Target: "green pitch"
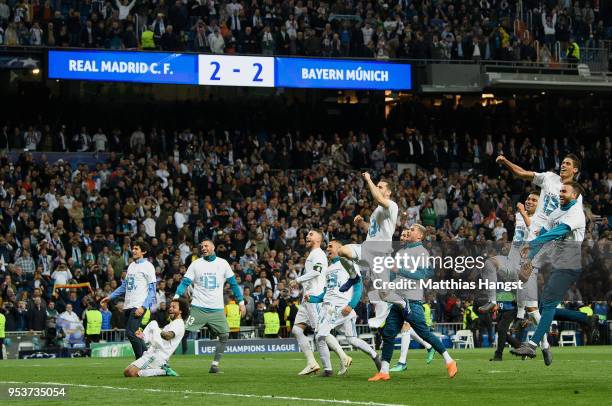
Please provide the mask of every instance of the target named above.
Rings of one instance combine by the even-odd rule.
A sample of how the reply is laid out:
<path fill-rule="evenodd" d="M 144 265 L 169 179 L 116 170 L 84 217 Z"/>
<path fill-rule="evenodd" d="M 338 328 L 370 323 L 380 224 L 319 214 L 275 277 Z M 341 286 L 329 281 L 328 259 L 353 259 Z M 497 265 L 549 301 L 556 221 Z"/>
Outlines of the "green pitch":
<path fill-rule="evenodd" d="M 216 375 L 207 374 L 211 358 L 200 356 L 176 356 L 171 359 L 171 366 L 182 376 L 178 377 L 136 378 L 123 378 L 122 370 L 131 360 L 126 358 L 116 359 L 0 360 L 0 382 L 49 382 L 69 384 L 67 401 L 12 402 L 16 404 L 63 404 L 79 405 L 90 404 L 147 406 L 204 404 L 219 405 L 320 405 L 337 404 L 358 405 L 373 404 L 434 405 L 511 405 L 516 406 L 581 404 L 598 405 L 609 404 L 612 397 L 612 345 L 583 348 L 554 348 L 554 364 L 545 368 L 540 356 L 533 360 L 522 361 L 506 353 L 504 362 L 488 362 L 494 350 L 455 350 L 450 353 L 458 360 L 459 374 L 452 380 L 448 378 L 441 358 L 437 355 L 431 365 L 425 365 L 425 352 L 421 350 L 409 350 L 408 371 L 393 374 L 390 382 L 368 382 L 367 378 L 375 373 L 373 363 L 360 353 L 352 352 L 354 362 L 347 377 L 320 378 L 316 376 L 298 377 L 297 373 L 305 366 L 301 353 L 261 355 L 225 355 L 221 365 L 224 373 Z M 338 360 L 333 353 L 332 360 L 337 370 Z"/>

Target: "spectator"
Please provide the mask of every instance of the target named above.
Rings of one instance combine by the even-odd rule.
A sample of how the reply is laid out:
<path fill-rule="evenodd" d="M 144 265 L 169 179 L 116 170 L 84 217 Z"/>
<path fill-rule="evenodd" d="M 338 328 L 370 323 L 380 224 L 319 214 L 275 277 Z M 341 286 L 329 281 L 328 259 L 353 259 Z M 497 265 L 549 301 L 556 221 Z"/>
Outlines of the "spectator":
<path fill-rule="evenodd" d="M 28 324 L 28 330 L 33 331 L 45 331 L 46 327 L 47 310 L 45 309 L 40 296 L 33 298 L 32 306 L 28 310 L 27 316 Z"/>

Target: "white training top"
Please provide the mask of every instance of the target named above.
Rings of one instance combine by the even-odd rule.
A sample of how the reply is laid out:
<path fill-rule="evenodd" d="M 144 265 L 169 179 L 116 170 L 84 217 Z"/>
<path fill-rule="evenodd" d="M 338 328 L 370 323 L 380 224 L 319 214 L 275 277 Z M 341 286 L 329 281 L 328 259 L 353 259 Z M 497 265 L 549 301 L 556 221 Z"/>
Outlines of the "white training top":
<path fill-rule="evenodd" d="M 162 329 L 160 329 L 156 321 L 151 321 L 147 326 L 143 332 L 146 343 L 151 343 L 144 355 L 145 356 L 154 356 L 159 360 L 163 360 L 165 364 L 174 353 L 179 344 L 180 344 L 185 332 L 185 325 L 183 320 L 179 317 L 169 323 Z M 174 332 L 174 337 L 169 340 L 163 339 L 161 336 L 161 331 L 166 332 Z"/>
<path fill-rule="evenodd" d="M 565 211 L 559 208 L 552 212 L 545 227 L 547 231 L 561 224 L 565 224 L 570 227 L 571 231 L 562 239 L 553 242 L 553 252 L 551 258 L 554 269 L 582 269 L 581 256 L 581 244 L 584 240 L 586 221 L 582 203 L 581 201 L 577 201 L 572 207 Z"/>
<path fill-rule="evenodd" d="M 533 184 L 540 187 L 541 189 L 539 200 L 534 214 L 532 218 L 531 230 L 536 233 L 547 224 L 547 219 L 553 211 L 560 206 L 559 196 L 562 183 L 560 175 L 550 172 L 546 172 L 544 173 L 535 173 Z M 582 205 L 582 196 L 580 196 L 578 202 Z"/>
<path fill-rule="evenodd" d="M 340 292 L 339 288 L 349 280 L 350 276 L 339 260 L 331 263 L 324 273 L 325 285 L 326 291 L 323 300 L 324 303 L 329 303 L 335 306 L 347 306 L 351 299 L 353 294 L 353 286 L 347 292 Z"/>
<path fill-rule="evenodd" d="M 132 262 L 128 268 L 125 281 L 125 298 L 124 309 L 128 309 L 142 307 L 148 295 L 148 287 L 150 283 L 156 283 L 155 267 L 146 259 L 141 262 Z"/>
<path fill-rule="evenodd" d="M 370 222 L 366 241 L 391 241 L 395 231 L 398 214 L 398 205 L 393 201 L 389 199 L 389 206 L 388 208 L 378 205 L 370 217 Z"/>
<path fill-rule="evenodd" d="M 224 259 L 217 257 L 212 261 L 208 261 L 202 258 L 199 258 L 192 262 L 184 276 L 193 282 L 193 286 L 192 305 L 209 309 L 224 309 L 223 290 L 226 279 L 235 276 L 228 262 Z"/>
<path fill-rule="evenodd" d="M 298 282 L 302 282 L 304 287 L 304 293 L 310 295 L 320 295 L 323 291 L 325 281 L 324 277 L 324 273 L 327 268 L 327 258 L 325 252 L 320 248 L 316 248 L 310 252 L 306 260 L 302 276 L 298 278 Z M 312 274 L 316 272 L 316 276 Z"/>

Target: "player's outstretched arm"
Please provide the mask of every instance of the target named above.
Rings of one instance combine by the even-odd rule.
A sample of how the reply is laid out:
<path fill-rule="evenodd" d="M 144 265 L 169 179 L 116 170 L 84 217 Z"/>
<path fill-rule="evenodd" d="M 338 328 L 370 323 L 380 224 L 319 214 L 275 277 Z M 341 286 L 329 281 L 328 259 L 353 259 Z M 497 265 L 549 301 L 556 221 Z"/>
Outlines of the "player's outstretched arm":
<path fill-rule="evenodd" d="M 176 291 L 174 297 L 175 299 L 180 297 L 183 296 L 187 288 L 192 284 L 192 280 L 190 278 L 184 277 L 183 278 Z"/>
<path fill-rule="evenodd" d="M 499 155 L 496 159 L 497 163 L 505 166 L 511 171 L 513 175 L 522 179 L 532 181 L 535 176 L 535 172 L 526 170 L 510 161 L 505 157 L 503 155 Z"/>
<path fill-rule="evenodd" d="M 517 202 L 517 208 L 527 227 L 529 228 L 531 225 L 531 219 L 528 214 L 525 208 L 524 204 L 519 202 L 518 204 Z"/>
<path fill-rule="evenodd" d="M 377 185 L 371 180 L 371 176 L 368 172 L 364 172 L 363 175 L 365 181 L 375 202 L 379 205 L 385 207 L 383 208 L 388 208 L 390 204 L 390 200 L 384 197 L 382 193 L 379 189 Z"/>
<path fill-rule="evenodd" d="M 151 308 L 156 299 L 156 284 L 157 283 L 153 282 L 148 285 L 148 289 L 147 296 L 141 307 L 135 312 L 136 316 L 140 316 L 146 312 L 147 310 Z"/>
<path fill-rule="evenodd" d="M 571 227 L 564 223 L 562 223 L 546 231 L 542 230 L 538 236 L 533 240 L 529 242 L 529 253 L 528 255 L 529 259 L 533 259 L 545 243 L 563 238 L 571 231 Z"/>
<path fill-rule="evenodd" d="M 226 282 L 228 282 L 236 300 L 239 306 L 239 310 L 241 317 L 245 317 L 246 313 L 246 308 L 242 292 L 234 276 L 232 276 L 228 278 L 227 277 Z"/>
<path fill-rule="evenodd" d="M 126 291 L 126 280 L 124 279 L 119 287 L 108 296 L 104 298 L 99 302 L 102 303 L 100 304 L 109 302 L 109 301 L 114 299 L 117 297 L 124 295 Z"/>

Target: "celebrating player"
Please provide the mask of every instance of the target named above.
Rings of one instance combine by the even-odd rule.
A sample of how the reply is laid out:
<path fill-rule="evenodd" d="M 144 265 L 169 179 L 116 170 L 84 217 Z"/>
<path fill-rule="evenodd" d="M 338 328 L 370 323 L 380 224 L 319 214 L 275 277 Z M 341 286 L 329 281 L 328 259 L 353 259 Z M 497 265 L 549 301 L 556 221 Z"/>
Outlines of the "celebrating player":
<path fill-rule="evenodd" d="M 192 262 L 177 289 L 174 298 L 178 298 L 184 294 L 186 289 L 193 284 L 193 294 L 190 311 L 191 315 L 187 321 L 186 326 L 186 331 L 197 332 L 206 325 L 212 333 L 217 335 L 219 340 L 216 349 L 214 359 L 208 373 L 218 373 L 220 360 L 224 352 L 229 336 L 229 327 L 224 312 L 223 289 L 225 282 L 229 283 L 235 298 L 239 305 L 240 316 L 245 317 L 246 309 L 241 292 L 229 263 L 225 260 L 216 256 L 214 243 L 207 239 L 201 242 L 202 257 Z"/>
<path fill-rule="evenodd" d="M 536 255 L 546 242 L 557 241 L 552 247 L 552 270 L 545 285 L 542 297 L 542 313 L 540 322 L 531 340 L 517 349 L 511 349 L 512 354 L 534 358 L 536 348 L 552 324 L 553 319 L 572 321 L 589 325 L 592 333 L 592 339 L 596 340 L 598 315 L 588 316 L 584 313 L 565 309 L 556 309 L 570 286 L 579 279 L 582 267 L 581 258 L 581 244 L 584 238 L 586 222 L 582 204 L 579 198 L 584 191 L 578 182 L 570 181 L 562 185 L 559 196 L 561 205 L 549 214 L 547 222 L 537 237 L 528 244 L 528 260 L 521 269 L 522 279 L 526 279 L 530 275 Z M 551 360 L 545 364 L 550 365 Z"/>
<path fill-rule="evenodd" d="M 171 322 L 162 329 L 158 326 L 157 321 L 151 321 L 147 326 L 144 331 L 137 332 L 137 336 L 145 342 L 149 344 L 149 347 L 142 356 L 127 367 L 124 371 L 124 377 L 131 377 L 172 376 L 178 376 L 178 374 L 167 365 L 169 359 L 175 351 L 184 336 L 185 330 L 185 326 L 184 322 L 189 316 L 189 306 L 186 300 L 182 299 L 175 299 L 171 302 L 168 312 Z"/>
<path fill-rule="evenodd" d="M 511 162 L 503 156 L 498 156 L 496 162 L 505 166 L 516 176 L 524 180 L 532 181 L 533 184 L 541 188 L 541 192 L 538 201 L 537 206 L 531 220 L 531 228 L 536 234 L 544 224 L 546 224 L 548 216 L 559 206 L 559 195 L 562 184 L 568 182 L 573 181 L 574 177 L 579 173 L 581 165 L 579 158 L 573 154 L 568 154 L 563 160 L 560 166 L 560 171 L 559 175 L 552 172 L 539 173 L 526 170 Z M 583 199 L 580 197 L 580 204 Z"/>
<path fill-rule="evenodd" d="M 486 305 L 480 307 L 479 311 L 483 312 L 495 310 L 498 306 L 496 297 L 501 295 L 504 300 L 504 307 L 501 312 L 501 320 L 498 324 L 498 347 L 492 360 L 497 361 L 502 359 L 506 339 L 510 341 L 513 347 L 517 347 L 516 343 L 512 337 L 507 334 L 511 322 L 510 318 L 514 315 L 522 325 L 526 309 L 535 326 L 539 323 L 540 317 L 538 306 L 538 271 L 534 269 L 528 280 L 523 285 L 522 289 L 518 289 L 516 295 L 516 308 L 512 300 L 508 300 L 508 293 L 492 291 L 493 299 Z M 515 215 L 515 231 L 510 251 L 507 258 L 502 256 L 495 257 L 494 270 L 488 274 L 491 282 L 491 273 L 496 278 L 499 273 L 504 279 L 514 281 L 518 279 L 521 263 L 520 251 L 525 242 L 533 240 L 536 234 L 531 226 L 534 213 L 538 204 L 539 195 L 535 192 L 529 194 L 523 206 L 522 202 L 517 204 L 518 211 Z M 548 366 L 552 361 L 552 354 L 545 334 L 541 344 L 544 361 Z M 488 260 L 485 264 L 485 269 L 490 269 L 492 262 Z"/>
<path fill-rule="evenodd" d="M 322 234 L 315 230 L 310 230 L 306 238 L 306 245 L 310 252 L 305 262 L 303 274 L 295 280 L 290 283 L 291 288 L 296 288 L 299 283 L 302 283 L 304 287 L 304 299 L 299 308 L 292 331 L 297 340 L 301 350 L 304 354 L 307 361 L 307 366 L 297 375 L 306 375 L 320 371 L 320 366 L 316 361 L 308 340 L 305 334 L 305 329 L 309 327 L 316 332 L 319 318 L 320 303 L 310 303 L 305 297 L 319 295 L 324 291 L 325 278 L 324 273 L 327 268 L 327 258 L 324 251 L 321 248 L 322 238 Z M 341 366 L 340 373 L 344 373 L 352 361 L 351 357 L 347 356 L 333 335 L 328 335 L 326 339 L 328 347 L 338 354 L 341 360 Z"/>
<path fill-rule="evenodd" d="M 397 205 L 391 198 L 393 191 L 391 183 L 386 180 L 380 180 L 377 185 L 372 181 L 369 173 L 365 171 L 362 175 L 377 206 L 373 213 L 371 214 L 369 223 L 366 223 L 361 215 L 357 215 L 354 219 L 355 224 L 367 232 L 366 242 L 373 241 L 388 242 L 389 246 L 370 247 L 376 251 L 390 249 L 390 244 L 395 230 L 399 210 Z M 349 244 L 341 247 L 339 251 L 339 256 L 346 258 L 363 266 L 368 266 L 368 264 L 363 262 L 362 251 L 362 245 L 354 244 Z M 345 292 L 354 284 L 359 280 L 359 274 L 350 271 L 352 276 L 340 289 L 341 292 Z"/>
<path fill-rule="evenodd" d="M 132 346 L 136 359 L 141 358 L 146 348 L 144 341 L 135 334 L 140 329 L 142 318 L 146 311 L 153 305 L 156 295 L 156 278 L 154 266 L 143 257 L 148 251 L 148 245 L 144 242 L 135 242 L 132 247 L 132 254 L 134 261 L 129 265 L 126 276 L 118 288 L 108 296 L 101 300 L 101 304 L 106 303 L 122 295 L 125 295 L 124 310 L 126 321 L 125 329 L 126 335 Z"/>
<path fill-rule="evenodd" d="M 441 342 L 428 328 L 425 320 L 423 307 L 424 293 L 423 287 L 418 283 L 413 287 L 394 291 L 405 302 L 404 307 L 399 303 L 394 303 L 391 307 L 382 331 L 383 338 L 382 359 L 381 367 L 378 373 L 369 379 L 369 381 L 390 380 L 389 369 L 394 347 L 395 338 L 405 322 L 409 322 L 418 335 L 431 344 L 435 350 L 443 356 L 449 376 L 452 379 L 457 373 L 457 365 Z M 425 259 L 424 263 L 428 263 L 427 259 L 429 255 L 422 243 L 425 235 L 425 229 L 422 225 L 416 224 L 401 233 L 401 241 L 407 245 L 398 254 L 416 258 L 421 257 Z M 428 280 L 434 275 L 430 267 L 407 270 L 394 270 L 401 277 L 414 280 Z"/>
<path fill-rule="evenodd" d="M 327 340 L 331 336 L 331 330 L 336 328 L 342 331 L 345 335 L 349 344 L 359 349 L 370 356 L 379 370 L 380 368 L 380 358 L 374 349 L 364 341 L 356 336 L 356 314 L 353 310 L 360 301 L 363 283 L 359 282 L 346 292 L 340 292 L 338 288 L 348 281 L 349 273 L 340 262 L 338 252 L 342 245 L 339 241 L 334 240 L 329 243 L 327 250 L 331 263 L 324 273 L 325 287 L 320 295 L 309 295 L 307 300 L 311 303 L 322 303 L 318 325 L 316 331 L 316 337 L 321 359 L 324 366 L 324 377 L 328 377 L 333 375 Z"/>

